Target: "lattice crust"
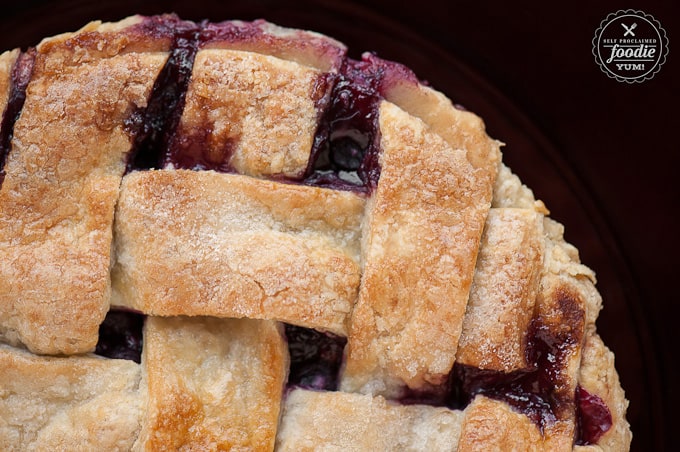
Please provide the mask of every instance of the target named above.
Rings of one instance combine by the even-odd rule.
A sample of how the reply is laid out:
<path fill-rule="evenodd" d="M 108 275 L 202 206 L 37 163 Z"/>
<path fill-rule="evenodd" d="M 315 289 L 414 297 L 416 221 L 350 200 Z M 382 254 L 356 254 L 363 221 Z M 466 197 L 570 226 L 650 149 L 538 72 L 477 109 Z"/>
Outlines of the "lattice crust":
<path fill-rule="evenodd" d="M 454 107 L 446 96 L 420 83 L 407 68 L 366 53 L 359 62 L 347 58 L 345 45 L 316 33 L 281 28 L 263 21 L 194 24 L 172 16 L 132 17 L 114 24 L 91 23 L 79 31 L 44 40 L 33 50 L 0 54 L 0 337 L 0 349 L 0 450 L 159 450 L 163 449 L 334 450 L 626 450 L 632 438 L 625 416 L 627 405 L 610 353 L 596 334 L 595 322 L 602 304 L 593 272 L 583 264 L 542 202 L 501 162 L 500 143 L 486 136 L 481 118 Z M 135 313 L 144 324 L 141 363 L 100 357 L 109 333 L 99 327 L 109 310 L 113 319 Z M 123 331 L 126 358 L 142 339 Z M 337 353 L 316 343 L 298 343 L 301 336 L 336 343 Z M 340 368 L 339 375 L 313 373 L 332 364 Z"/>
<path fill-rule="evenodd" d="M 269 449 L 273 448 L 288 365 L 288 353 L 281 328 L 275 322 L 244 319 L 150 317 L 145 326 L 145 349 L 143 358 L 144 382 L 148 390 L 148 402 L 141 435 L 136 446 L 136 450 L 226 450 Z"/>
<path fill-rule="evenodd" d="M 530 368 L 531 364 L 527 362 L 525 334 L 533 316 L 544 250 L 542 216 L 533 210 L 514 208 L 492 208 L 487 218 L 463 326 L 456 358 L 457 362 L 478 368 L 507 372 Z"/>
<path fill-rule="evenodd" d="M 438 135 L 430 131 L 425 123 L 409 115 L 394 104 L 385 102 L 380 106 L 381 156 L 381 174 L 377 189 L 369 204 L 364 241 L 364 270 L 360 295 L 353 314 L 347 361 L 341 386 L 343 390 L 385 394 L 393 398 L 402 384 L 412 387 L 443 383 L 454 362 L 481 234 L 491 197 L 490 177 L 482 170 L 475 169 L 468 160 L 469 152 L 452 148 Z"/>
<path fill-rule="evenodd" d="M 0 111 L 5 111 L 10 93 L 11 78 L 12 68 L 19 54 L 19 50 L 16 49 L 12 51 L 7 51 L 1 54 L 0 55 Z"/>
<path fill-rule="evenodd" d="M 25 351 L 0 344 L 0 447 L 3 451 L 54 450 L 130 450 L 140 431 L 140 421 L 143 410 L 143 399 L 140 392 L 141 368 L 132 361 L 107 359 L 98 356 L 50 357 L 36 356 Z"/>
<path fill-rule="evenodd" d="M 177 137 L 172 145 L 172 152 L 200 156 L 185 164 L 192 166 L 205 160 L 213 165 L 226 161 L 238 173 L 256 176 L 283 174 L 292 177 L 301 177 L 307 167 L 319 117 L 317 106 L 329 93 L 330 84 L 325 82 L 321 71 L 274 57 L 251 52 L 212 49 L 198 52 L 196 58 Z"/>
<path fill-rule="evenodd" d="M 321 449 L 330 451 L 397 450 L 418 450 L 455 451 L 460 434 L 462 412 L 441 408 L 420 405 L 402 406 L 391 404 L 382 397 L 341 392 L 323 392 L 294 389 L 286 398 L 284 412 L 277 441 L 277 451 L 312 451 Z"/>
<path fill-rule="evenodd" d="M 127 176 L 123 183 L 117 211 L 116 232 L 117 263 L 113 270 L 113 286 L 122 305 L 154 315 L 209 315 L 223 317 L 274 319 L 346 335 L 346 323 L 359 287 L 360 273 L 358 258 L 359 230 L 365 200 L 353 194 L 297 185 L 286 185 L 236 175 L 184 170 L 138 172 Z"/>
<path fill-rule="evenodd" d="M 78 48 L 80 58 L 73 62 L 63 56 L 62 39 L 56 38 L 57 44 L 45 43 L 39 48 L 21 116 L 15 124 L 12 148 L 5 165 L 5 176 L 0 194 L 0 322 L 2 335 L 12 343 L 22 342 L 36 353 L 77 353 L 93 349 L 97 341 L 97 330 L 109 307 L 110 290 L 109 271 L 114 207 L 124 169 L 125 154 L 130 150 L 129 137 L 125 129 L 125 120 L 131 109 L 145 106 L 153 83 L 167 56 L 161 53 L 124 53 L 105 58 L 94 57 L 82 48 Z"/>

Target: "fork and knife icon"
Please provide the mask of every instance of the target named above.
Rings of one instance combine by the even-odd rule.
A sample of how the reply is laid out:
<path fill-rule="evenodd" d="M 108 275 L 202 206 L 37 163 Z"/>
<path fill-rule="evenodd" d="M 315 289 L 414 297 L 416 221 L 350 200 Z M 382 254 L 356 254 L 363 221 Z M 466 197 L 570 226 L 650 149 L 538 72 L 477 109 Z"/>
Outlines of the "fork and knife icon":
<path fill-rule="evenodd" d="M 625 37 L 629 35 L 634 36 L 635 36 L 635 33 L 632 31 L 637 27 L 637 23 L 633 23 L 629 28 L 626 24 L 622 23 L 621 24 L 625 31 L 623 36 Z"/>

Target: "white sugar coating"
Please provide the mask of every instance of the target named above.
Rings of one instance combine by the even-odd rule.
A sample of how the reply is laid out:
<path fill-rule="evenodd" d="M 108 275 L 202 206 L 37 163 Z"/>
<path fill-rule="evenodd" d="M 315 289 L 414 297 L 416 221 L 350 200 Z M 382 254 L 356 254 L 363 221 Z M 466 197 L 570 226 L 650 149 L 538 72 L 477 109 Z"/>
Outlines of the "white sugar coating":
<path fill-rule="evenodd" d="M 348 451 L 381 450 L 430 451 L 456 451 L 463 413 L 459 411 L 420 405 L 402 406 L 391 404 L 382 397 L 338 392 L 320 392 L 295 389 L 288 394 L 277 438 L 277 451 L 307 451 L 318 450 L 343 452 Z"/>
<path fill-rule="evenodd" d="M 214 24 L 186 22 L 173 15 L 150 18 L 135 16 L 116 23 L 92 22 L 79 31 L 43 40 L 36 48 L 36 63 L 8 156 L 0 202 L 0 340 L 12 345 L 0 345 L 0 450 L 94 450 L 259 448 L 289 450 L 626 450 L 630 444 L 630 428 L 624 417 L 627 405 L 610 353 L 597 336 L 595 322 L 602 305 L 592 270 L 580 263 L 578 250 L 564 240 L 564 226 L 549 218 L 547 208 L 501 160 L 500 143 L 486 135 L 482 118 L 454 106 L 446 96 L 422 84 L 407 68 L 365 52 L 361 62 L 348 62 L 345 45 L 317 33 L 280 27 L 262 20 Z M 335 103 L 333 82 L 357 83 L 352 77 L 367 77 L 376 99 L 379 175 L 367 185 L 345 170 L 331 176 L 363 187 L 360 193 L 308 186 L 312 149 L 326 130 L 326 108 Z M 186 162 L 167 155 L 164 169 L 123 174 L 143 116 L 156 78 L 176 40 L 175 25 L 211 38 L 200 43 L 179 124 L 169 148 L 198 156 L 232 174 L 185 170 Z M 338 391 L 326 392 L 285 388 L 289 352 L 280 321 L 348 336 Z M 142 364 L 82 354 L 95 346 L 98 326 L 110 303 L 117 308 L 134 309 L 147 317 Z M 480 372 L 484 374 L 544 378 L 525 394 L 498 394 L 499 401 L 479 395 L 469 402 L 450 378 Z M 574 396 L 579 386 L 603 401 L 614 423 L 595 446 L 574 446 L 580 421 Z M 0 112 L 8 103 L 16 51 L 0 54 Z M 542 398 L 548 414 L 519 409 L 512 397 Z M 546 365 L 534 371 L 531 352 L 547 346 Z M 465 409 L 406 404 L 438 400 Z M 40 356 L 34 353 L 76 353 L 69 357 Z"/>
<path fill-rule="evenodd" d="M 64 357 L 41 357 L 0 344 L 0 450 L 7 451 L 80 449 L 99 450 L 130 450 L 141 426 L 143 399 L 139 389 L 141 375 L 139 366 L 132 361 L 114 360 L 91 356 Z"/>
<path fill-rule="evenodd" d="M 255 179 L 247 176 L 209 172 L 163 170 L 133 173 L 124 178 L 115 226 L 117 260 L 112 272 L 115 303 L 156 315 L 211 315 L 219 317 L 242 317 L 274 319 L 346 335 L 347 323 L 360 283 L 359 245 L 364 199 L 352 193 Z"/>

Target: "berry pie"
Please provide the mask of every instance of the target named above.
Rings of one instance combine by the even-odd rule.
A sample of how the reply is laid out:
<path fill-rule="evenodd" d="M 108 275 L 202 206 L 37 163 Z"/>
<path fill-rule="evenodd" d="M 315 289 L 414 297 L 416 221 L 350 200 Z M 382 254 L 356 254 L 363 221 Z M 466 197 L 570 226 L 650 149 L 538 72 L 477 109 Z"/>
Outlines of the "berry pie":
<path fill-rule="evenodd" d="M 601 305 L 593 272 L 579 262 L 578 251 L 563 239 L 563 228 L 501 160 L 500 143 L 487 135 L 481 119 L 422 82 L 407 68 L 368 52 L 353 60 L 342 43 L 317 33 L 280 27 L 264 21 L 193 22 L 168 15 L 150 17 L 134 16 L 116 23 L 93 22 L 76 32 L 45 39 L 34 48 L 5 52 L 0 57 L 0 450 L 216 450 L 345 451 L 628 450 L 631 441 L 626 400 L 610 353 L 594 327 Z"/>

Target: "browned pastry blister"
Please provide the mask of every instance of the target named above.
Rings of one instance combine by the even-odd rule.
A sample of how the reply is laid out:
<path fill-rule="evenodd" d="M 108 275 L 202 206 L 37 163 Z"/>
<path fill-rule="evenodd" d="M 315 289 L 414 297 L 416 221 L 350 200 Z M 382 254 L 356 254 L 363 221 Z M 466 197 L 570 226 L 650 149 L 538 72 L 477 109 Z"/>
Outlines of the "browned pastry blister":
<path fill-rule="evenodd" d="M 329 451 L 628 450 L 632 437 L 626 418 L 627 403 L 614 366 L 614 357 L 597 334 L 595 325 L 602 303 L 594 278 L 543 203 L 502 162 L 501 143 L 486 134 L 483 121 L 419 80 L 408 68 L 368 53 L 351 60 L 343 43 L 313 32 L 283 28 L 261 20 L 194 23 L 169 16 L 135 16 L 116 23 L 91 23 L 79 31 L 46 39 L 33 49 L 0 54 L 0 427 L 1 450 L 325 450 Z"/>

